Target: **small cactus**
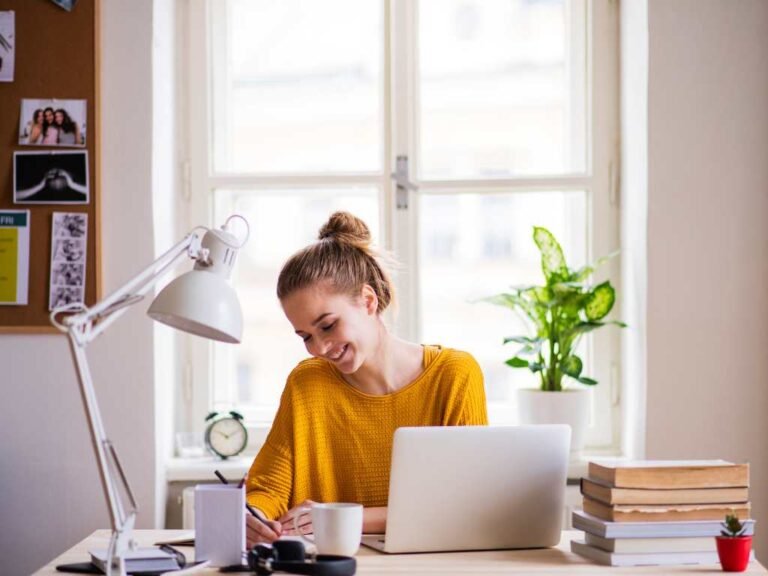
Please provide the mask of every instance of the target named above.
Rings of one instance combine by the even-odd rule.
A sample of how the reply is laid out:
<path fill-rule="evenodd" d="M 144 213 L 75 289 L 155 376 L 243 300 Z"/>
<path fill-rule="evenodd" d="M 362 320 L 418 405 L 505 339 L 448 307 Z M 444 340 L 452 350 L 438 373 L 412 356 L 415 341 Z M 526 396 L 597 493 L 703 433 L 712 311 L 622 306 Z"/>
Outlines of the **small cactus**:
<path fill-rule="evenodd" d="M 746 528 L 739 520 L 738 516 L 729 514 L 725 518 L 725 522 L 721 523 L 724 529 L 720 531 L 723 537 L 735 538 L 744 535 Z"/>

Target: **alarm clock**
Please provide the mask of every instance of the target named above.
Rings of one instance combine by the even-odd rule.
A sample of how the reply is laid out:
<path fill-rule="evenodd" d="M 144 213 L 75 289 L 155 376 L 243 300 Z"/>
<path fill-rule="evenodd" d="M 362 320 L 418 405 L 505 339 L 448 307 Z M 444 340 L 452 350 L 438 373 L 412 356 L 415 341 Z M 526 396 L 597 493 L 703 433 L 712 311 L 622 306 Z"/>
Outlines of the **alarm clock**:
<path fill-rule="evenodd" d="M 243 422 L 243 416 L 237 412 L 231 411 L 227 413 L 210 412 L 206 418 L 207 426 L 205 432 L 205 445 L 209 451 L 223 459 L 238 455 L 246 448 L 248 440 L 247 430 Z"/>

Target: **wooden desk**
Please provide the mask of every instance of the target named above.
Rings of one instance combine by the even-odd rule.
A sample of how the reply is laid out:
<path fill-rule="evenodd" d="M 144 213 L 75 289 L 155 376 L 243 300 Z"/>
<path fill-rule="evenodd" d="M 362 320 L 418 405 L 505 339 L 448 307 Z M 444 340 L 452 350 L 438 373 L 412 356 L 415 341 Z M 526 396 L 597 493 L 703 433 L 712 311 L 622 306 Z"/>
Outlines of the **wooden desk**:
<path fill-rule="evenodd" d="M 415 575 L 422 574 L 461 575 L 490 573 L 495 574 L 611 574 L 615 573 L 638 574 L 655 574 L 722 573 L 718 565 L 703 566 L 615 568 L 595 565 L 570 552 L 570 540 L 576 537 L 580 538 L 582 533 L 577 531 L 564 531 L 562 540 L 556 548 L 533 550 L 387 555 L 362 547 L 357 557 L 358 563 L 357 575 L 366 576 L 401 574 Z M 62 576 L 54 567 L 59 564 L 88 561 L 88 549 L 107 547 L 110 534 L 109 530 L 98 530 L 34 574 L 41 576 Z M 148 546 L 159 540 L 181 536 L 185 531 L 171 530 L 136 530 L 135 537 L 141 546 Z M 759 563 L 753 561 L 745 573 L 750 574 L 768 574 Z M 194 548 L 180 547 L 189 561 L 193 559 Z M 198 574 L 218 574 L 218 569 L 212 568 Z"/>

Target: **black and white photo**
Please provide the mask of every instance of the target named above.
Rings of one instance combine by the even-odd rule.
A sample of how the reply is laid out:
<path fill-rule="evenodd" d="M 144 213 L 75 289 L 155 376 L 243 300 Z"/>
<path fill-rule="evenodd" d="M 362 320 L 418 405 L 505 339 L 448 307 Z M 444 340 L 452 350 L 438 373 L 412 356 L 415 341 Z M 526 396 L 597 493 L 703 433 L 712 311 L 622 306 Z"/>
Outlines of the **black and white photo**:
<path fill-rule="evenodd" d="M 53 225 L 53 238 L 81 238 L 85 236 L 87 231 L 87 214 L 81 213 L 56 213 L 57 218 L 54 218 Z"/>
<path fill-rule="evenodd" d="M 0 11 L 0 82 L 13 82 L 14 78 L 15 46 L 15 19 L 13 11 Z"/>
<path fill-rule="evenodd" d="M 70 12 L 72 11 L 77 1 L 78 0 L 52 0 L 55 4 L 67 11 Z"/>
<path fill-rule="evenodd" d="M 83 262 L 85 259 L 85 239 L 62 238 L 54 239 L 53 258 L 56 261 L 71 262 Z"/>
<path fill-rule="evenodd" d="M 82 286 L 84 279 L 84 263 L 57 262 L 52 267 L 52 279 L 51 284 L 57 286 L 61 285 L 70 286 Z"/>
<path fill-rule="evenodd" d="M 87 204 L 89 200 L 88 156 L 86 151 L 53 151 L 49 152 L 14 152 L 14 204 Z"/>
<path fill-rule="evenodd" d="M 59 306 L 83 301 L 85 287 L 86 267 L 87 230 L 88 216 L 84 213 L 68 213 L 54 212 L 52 222 L 51 257 L 49 304 L 49 309 L 53 309 Z"/>
<path fill-rule="evenodd" d="M 76 303 L 83 303 L 83 288 L 79 287 L 61 286 L 53 286 L 52 284 L 51 289 L 50 308 L 51 310 L 60 306 Z"/>
<path fill-rule="evenodd" d="M 86 143 L 87 113 L 87 100 L 22 99 L 21 106 L 19 129 L 19 145 L 75 147 L 85 147 Z"/>

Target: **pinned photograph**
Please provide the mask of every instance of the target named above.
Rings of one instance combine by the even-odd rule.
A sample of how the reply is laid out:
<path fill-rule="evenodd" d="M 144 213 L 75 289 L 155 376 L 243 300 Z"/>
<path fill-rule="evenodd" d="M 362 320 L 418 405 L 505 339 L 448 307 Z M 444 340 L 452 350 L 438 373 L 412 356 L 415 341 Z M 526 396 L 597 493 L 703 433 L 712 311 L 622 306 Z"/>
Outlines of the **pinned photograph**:
<path fill-rule="evenodd" d="M 83 289 L 81 288 L 65 286 L 55 286 L 51 285 L 51 294 L 49 310 L 52 310 L 61 306 L 77 303 L 83 303 Z"/>
<path fill-rule="evenodd" d="M 53 234 L 54 238 L 82 238 L 86 236 L 87 230 L 87 214 L 81 213 L 55 213 L 59 218 L 54 218 L 53 225 Z"/>
<path fill-rule="evenodd" d="M 49 288 L 49 311 L 61 306 L 84 302 L 86 267 L 87 226 L 87 214 L 81 213 L 62 213 L 57 212 L 53 213 L 52 228 L 51 265 Z"/>
<path fill-rule="evenodd" d="M 86 151 L 72 152 L 14 152 L 14 204 L 85 204 L 89 203 L 88 160 Z"/>
<path fill-rule="evenodd" d="M 84 262 L 85 258 L 85 239 L 61 238 L 59 239 L 54 239 L 54 244 L 52 253 L 54 261 L 69 262 Z"/>
<path fill-rule="evenodd" d="M 78 286 L 82 286 L 84 283 L 84 264 L 80 263 L 75 263 L 59 262 L 61 263 L 56 263 L 52 270 L 52 278 L 51 280 L 53 285 Z"/>
<path fill-rule="evenodd" d="M 69 12 L 73 10 L 77 0 L 52 0 L 53 3 Z"/>
<path fill-rule="evenodd" d="M 13 11 L 0 11 L 0 82 L 12 82 L 14 78 L 15 44 L 15 20 Z"/>
<path fill-rule="evenodd" d="M 87 109 L 87 100 L 22 99 L 19 129 L 19 145 L 59 146 L 68 147 L 85 147 L 86 143 Z"/>

